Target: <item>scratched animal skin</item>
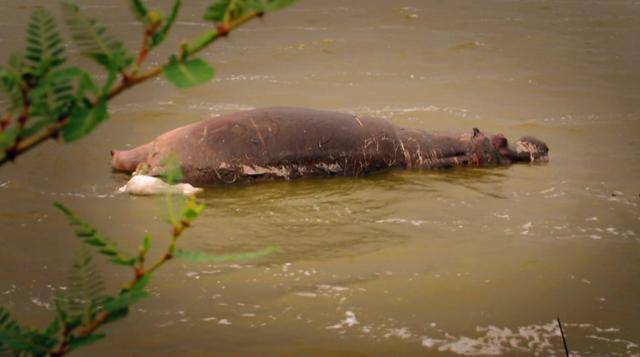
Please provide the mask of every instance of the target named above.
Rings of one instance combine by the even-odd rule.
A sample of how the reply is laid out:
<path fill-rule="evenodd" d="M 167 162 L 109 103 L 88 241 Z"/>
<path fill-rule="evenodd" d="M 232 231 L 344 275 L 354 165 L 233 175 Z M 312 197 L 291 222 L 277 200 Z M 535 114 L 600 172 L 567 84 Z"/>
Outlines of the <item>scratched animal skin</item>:
<path fill-rule="evenodd" d="M 200 185 L 212 185 L 282 179 L 289 180 L 303 177 L 332 176 L 360 176 L 379 171 L 394 169 L 443 169 L 458 166 L 481 166 L 506 165 L 515 162 L 547 161 L 548 147 L 543 141 L 530 137 L 523 137 L 511 145 L 502 134 L 486 135 L 475 128 L 459 135 L 434 135 L 423 130 L 399 127 L 384 119 L 327 111 L 286 107 L 275 107 L 238 112 L 206 120 L 169 131 L 150 142 L 128 151 L 112 151 L 112 167 L 116 170 L 128 172 L 136 171 L 155 176 L 163 175 L 167 158 L 173 155 L 181 165 L 184 182 Z"/>

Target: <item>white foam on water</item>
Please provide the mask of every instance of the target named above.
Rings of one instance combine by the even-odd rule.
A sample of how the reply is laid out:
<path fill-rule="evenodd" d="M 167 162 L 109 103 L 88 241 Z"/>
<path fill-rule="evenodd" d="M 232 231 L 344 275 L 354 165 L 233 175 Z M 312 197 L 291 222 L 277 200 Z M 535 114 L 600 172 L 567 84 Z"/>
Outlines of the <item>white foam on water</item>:
<path fill-rule="evenodd" d="M 376 220 L 375 223 L 408 223 L 414 226 L 418 226 L 418 227 L 428 222 L 421 220 L 410 220 L 402 218 L 388 218 L 390 219 L 386 219 Z"/>
<path fill-rule="evenodd" d="M 37 306 L 42 307 L 48 310 L 51 310 L 51 304 L 47 302 L 41 300 L 37 298 L 34 297 L 30 299 L 31 302 Z"/>
<path fill-rule="evenodd" d="M 341 329 L 349 327 L 352 327 L 359 324 L 359 322 L 356 317 L 354 313 L 351 311 L 347 311 L 345 312 L 346 318 L 335 325 L 327 326 L 326 329 Z"/>
<path fill-rule="evenodd" d="M 298 292 L 294 294 L 302 297 L 313 298 L 317 297 L 317 294 L 312 292 Z"/>
<path fill-rule="evenodd" d="M 388 329 L 386 334 L 385 332 L 384 337 L 386 338 L 393 337 L 397 337 L 401 339 L 407 339 L 413 336 L 413 335 L 409 330 L 409 329 L 405 327 L 400 327 L 402 328 L 396 328 Z"/>
<path fill-rule="evenodd" d="M 624 344 L 627 350 L 634 349 L 638 349 L 639 345 L 631 341 L 623 339 L 617 338 L 609 338 L 600 336 L 592 335 L 588 335 L 587 338 L 598 340 L 611 343 Z"/>
<path fill-rule="evenodd" d="M 421 339 L 422 346 L 430 349 L 437 348 L 437 350 L 443 352 L 447 351 L 462 355 L 500 355 L 508 353 L 520 352 L 524 352 L 536 354 L 552 354 L 560 333 L 556 322 L 553 321 L 547 324 L 523 326 L 514 329 L 506 328 L 502 328 L 490 325 L 485 327 L 477 326 L 476 331 L 485 334 L 475 338 L 464 336 L 454 336 L 446 334 L 444 339 L 440 339 L 424 336 Z"/>

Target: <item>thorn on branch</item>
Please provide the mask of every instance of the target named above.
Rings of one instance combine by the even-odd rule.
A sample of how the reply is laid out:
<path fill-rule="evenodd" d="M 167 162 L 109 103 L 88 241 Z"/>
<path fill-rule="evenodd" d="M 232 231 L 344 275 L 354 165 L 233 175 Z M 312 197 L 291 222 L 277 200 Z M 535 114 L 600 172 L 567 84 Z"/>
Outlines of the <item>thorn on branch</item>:
<path fill-rule="evenodd" d="M 223 24 L 221 24 L 217 26 L 217 31 L 219 36 L 222 37 L 227 37 L 229 33 L 229 27 Z"/>
<path fill-rule="evenodd" d="M 134 279 L 137 280 L 141 279 L 144 275 L 144 271 L 143 268 L 136 268 L 135 271 L 134 275 Z"/>
<path fill-rule="evenodd" d="M 7 117 L 5 118 L 0 119 L 0 131 L 4 131 L 8 126 L 10 123 L 10 119 Z"/>
<path fill-rule="evenodd" d="M 132 82 L 133 78 L 133 76 L 127 72 L 125 71 L 123 71 L 122 74 L 122 81 L 124 85 L 128 85 Z"/>

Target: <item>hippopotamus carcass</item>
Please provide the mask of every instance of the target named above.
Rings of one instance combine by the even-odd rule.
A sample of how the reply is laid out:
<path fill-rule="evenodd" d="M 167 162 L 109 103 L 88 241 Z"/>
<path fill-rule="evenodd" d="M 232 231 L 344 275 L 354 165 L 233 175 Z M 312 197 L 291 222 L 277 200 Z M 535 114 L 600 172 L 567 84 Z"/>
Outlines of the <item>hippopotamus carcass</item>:
<path fill-rule="evenodd" d="M 329 111 L 287 107 L 274 107 L 237 112 L 177 128 L 161 135 L 148 143 L 127 151 L 112 150 L 112 169 L 131 173 L 135 171 L 154 176 L 162 176 L 168 156 L 174 156 L 180 164 L 183 182 L 202 186 L 282 179 L 289 180 L 305 177 L 332 176 L 358 176 L 390 169 L 441 169 L 463 166 L 477 167 L 505 165 L 517 162 L 530 162 L 547 161 L 549 149 L 545 143 L 535 138 L 526 136 L 511 144 L 502 134 L 488 135 L 477 129 L 458 135 L 436 135 L 423 130 L 401 127 L 383 119 Z"/>

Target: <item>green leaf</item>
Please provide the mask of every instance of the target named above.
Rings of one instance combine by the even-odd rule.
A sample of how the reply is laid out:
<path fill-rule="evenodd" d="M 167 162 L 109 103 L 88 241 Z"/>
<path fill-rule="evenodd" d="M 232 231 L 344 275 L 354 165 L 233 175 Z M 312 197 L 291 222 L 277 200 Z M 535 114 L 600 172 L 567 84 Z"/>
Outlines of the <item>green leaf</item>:
<path fill-rule="evenodd" d="M 50 77 L 54 81 L 58 81 L 69 82 L 75 79 L 85 72 L 78 67 L 68 67 L 63 69 L 53 72 Z"/>
<path fill-rule="evenodd" d="M 153 48 L 159 45 L 165 38 L 168 32 L 171 28 L 177 17 L 181 4 L 181 0 L 176 0 L 173 5 L 169 16 L 166 20 L 161 28 L 151 36 L 150 47 Z"/>
<path fill-rule="evenodd" d="M 68 280 L 68 287 L 64 294 L 59 297 L 58 303 L 65 316 L 68 316 L 65 320 L 78 318 L 83 325 L 88 325 L 100 308 L 100 302 L 104 297 L 105 286 L 104 281 L 95 264 L 89 251 L 85 248 L 80 250 L 76 253 L 72 267 L 70 270 Z"/>
<path fill-rule="evenodd" d="M 20 55 L 22 54 L 12 53 L 9 59 L 9 67 L 15 71 L 15 72 L 20 73 L 22 72 L 25 66 L 25 61 L 24 56 Z"/>
<path fill-rule="evenodd" d="M 85 98 L 86 94 L 90 94 L 97 97 L 100 93 L 100 90 L 97 86 L 88 72 L 78 67 L 69 67 L 52 72 L 50 76 L 50 80 L 55 83 L 57 87 L 62 86 L 75 87 L 76 91 L 75 94 L 67 93 L 69 100 L 77 101 Z M 76 84 L 73 84 L 74 80 Z"/>
<path fill-rule="evenodd" d="M 46 336 L 53 336 L 57 335 L 60 330 L 61 326 L 61 322 L 59 316 L 56 316 L 52 322 L 47 326 L 43 332 Z"/>
<path fill-rule="evenodd" d="M 116 298 L 110 297 L 105 300 L 104 305 L 104 310 L 110 314 L 122 313 L 123 310 L 128 310 L 130 306 L 138 302 L 149 294 L 144 290 L 149 281 L 151 275 L 146 275 L 136 282 L 136 284 L 129 290 L 123 290 Z"/>
<path fill-rule="evenodd" d="M 27 35 L 26 39 L 27 45 L 25 54 L 25 58 L 28 65 L 32 67 L 38 77 L 44 76 L 50 69 L 60 65 L 65 61 L 63 41 L 59 34 L 54 17 L 46 10 L 42 8 L 36 8 L 32 13 L 27 29 Z"/>
<path fill-rule="evenodd" d="M 37 118 L 37 122 L 30 128 L 26 131 L 21 132 L 21 137 L 28 137 L 46 126 L 59 120 L 69 112 L 76 102 L 76 97 L 73 92 L 74 86 L 73 81 L 84 73 L 82 70 L 76 67 L 71 67 L 60 70 L 56 70 L 49 73 L 37 82 L 37 86 L 30 91 L 29 95 L 30 107 L 29 116 L 33 119 Z"/>
<path fill-rule="evenodd" d="M 276 247 L 268 247 L 268 248 L 254 252 L 238 253 L 219 255 L 212 255 L 199 251 L 191 251 L 179 249 L 174 254 L 175 257 L 181 258 L 189 261 L 203 263 L 212 263 L 235 262 L 258 259 L 280 251 L 280 248 Z"/>
<path fill-rule="evenodd" d="M 207 21 L 211 21 L 217 23 L 227 24 L 231 21 L 235 20 L 252 12 L 259 12 L 257 13 L 279 10 L 292 4 L 297 0 L 217 0 L 208 7 L 203 17 Z"/>
<path fill-rule="evenodd" d="M 13 145 L 14 144 L 18 134 L 18 131 L 16 127 L 10 127 L 1 132 L 0 133 L 0 150 L 3 150 Z"/>
<path fill-rule="evenodd" d="M 229 10 L 232 0 L 217 0 L 212 4 L 208 7 L 204 15 L 203 14 L 203 19 L 207 21 L 217 22 L 221 22 L 224 20 L 226 12 Z"/>
<path fill-rule="evenodd" d="M 80 14 L 78 6 L 67 2 L 62 2 L 62 8 L 64 17 L 74 40 L 83 54 L 95 60 L 95 61 L 108 69 L 114 69 L 121 71 L 128 67 L 133 61 L 133 56 L 127 51 L 122 42 L 109 34 L 104 26 L 100 25 L 94 19 L 88 18 Z"/>
<path fill-rule="evenodd" d="M 264 6 L 264 10 L 267 11 L 274 11 L 279 10 L 285 7 L 289 6 L 297 1 L 298 0 L 266 0 Z"/>
<path fill-rule="evenodd" d="M 131 9 L 135 17 L 140 21 L 144 23 L 145 22 L 148 11 L 142 0 L 130 0 L 130 3 Z"/>
<path fill-rule="evenodd" d="M 19 72 L 13 68 L 8 70 L 0 68 L 0 92 L 6 96 L 8 102 L 7 109 L 12 112 L 21 110 L 23 105 L 21 91 L 20 93 L 21 76 Z"/>
<path fill-rule="evenodd" d="M 185 88 L 197 85 L 205 82 L 214 77 L 214 69 L 201 59 L 192 59 L 184 61 L 180 61 L 172 54 L 169 64 L 164 67 L 164 74 L 167 79 L 178 88 Z"/>
<path fill-rule="evenodd" d="M 0 355 L 4 356 L 7 355 L 15 356 L 30 355 L 44 355 L 52 348 L 56 345 L 58 341 L 55 337 L 39 332 L 38 330 L 25 328 L 19 325 L 16 321 L 12 319 L 7 311 L 2 307 L 0 307 Z"/>
<path fill-rule="evenodd" d="M 118 310 L 114 310 L 110 312 L 107 318 L 104 322 L 103 324 L 107 324 L 112 323 L 121 319 L 127 316 L 129 312 L 129 307 L 125 307 Z"/>
<path fill-rule="evenodd" d="M 182 169 L 179 160 L 174 154 L 170 154 L 169 156 L 162 160 L 162 167 L 164 168 L 161 177 L 168 183 L 172 185 L 182 181 L 183 177 Z"/>
<path fill-rule="evenodd" d="M 152 239 L 150 235 L 148 234 L 146 234 L 143 240 L 143 242 L 141 246 L 139 248 L 139 252 L 140 252 L 139 256 L 144 257 L 148 252 L 150 248 Z"/>
<path fill-rule="evenodd" d="M 102 333 L 93 333 L 85 336 L 78 336 L 72 335 L 69 341 L 69 351 L 73 351 L 79 347 L 91 344 L 103 339 L 107 336 Z"/>
<path fill-rule="evenodd" d="M 105 237 L 104 237 L 94 228 L 86 222 L 82 220 L 67 208 L 59 202 L 55 202 L 54 206 L 67 216 L 70 225 L 76 228 L 75 233 L 78 238 L 85 243 L 91 246 L 99 248 L 98 251 L 108 256 L 113 263 L 128 266 L 134 266 L 136 259 L 120 251 L 115 244 Z M 110 252 L 116 251 L 115 255 Z M 103 249 L 107 253 L 103 253 Z"/>
<path fill-rule="evenodd" d="M 101 92 L 97 86 L 94 82 L 89 73 L 83 71 L 83 72 L 80 76 L 77 89 L 76 98 L 84 98 L 85 93 L 89 92 L 96 96 Z"/>
<path fill-rule="evenodd" d="M 63 139 L 67 142 L 75 141 L 85 136 L 95 129 L 100 123 L 108 118 L 107 103 L 106 97 L 101 97 L 95 105 L 88 103 L 84 103 L 84 105 L 75 107 L 69 118 L 69 122 L 62 128 Z"/>
<path fill-rule="evenodd" d="M 194 197 L 190 197 L 187 201 L 186 207 L 183 210 L 182 215 L 182 219 L 187 222 L 191 222 L 196 219 L 199 215 L 206 207 L 204 204 L 197 204 Z"/>

